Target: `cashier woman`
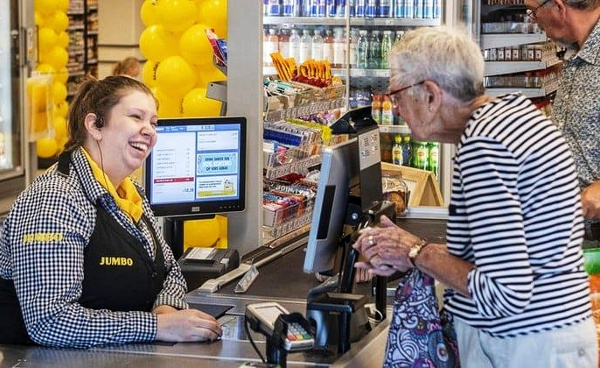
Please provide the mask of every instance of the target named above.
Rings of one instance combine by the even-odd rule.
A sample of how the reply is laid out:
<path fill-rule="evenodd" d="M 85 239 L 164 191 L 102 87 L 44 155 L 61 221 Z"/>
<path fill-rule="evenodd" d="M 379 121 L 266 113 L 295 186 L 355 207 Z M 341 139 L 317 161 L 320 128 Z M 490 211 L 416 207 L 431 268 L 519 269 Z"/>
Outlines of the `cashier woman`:
<path fill-rule="evenodd" d="M 141 189 L 128 177 L 141 166 L 156 142 L 157 104 L 151 92 L 144 84 L 125 76 L 111 76 L 101 80 L 87 79 L 82 83 L 69 111 L 69 140 L 57 163 L 40 176 L 18 197 L 5 222 L 0 242 L 0 343 L 37 344 L 48 346 L 85 348 L 98 345 L 154 341 L 202 341 L 218 339 L 223 331 L 214 318 L 198 310 L 189 309 L 185 301 L 186 284 L 176 260 L 158 229 L 156 220 Z"/>

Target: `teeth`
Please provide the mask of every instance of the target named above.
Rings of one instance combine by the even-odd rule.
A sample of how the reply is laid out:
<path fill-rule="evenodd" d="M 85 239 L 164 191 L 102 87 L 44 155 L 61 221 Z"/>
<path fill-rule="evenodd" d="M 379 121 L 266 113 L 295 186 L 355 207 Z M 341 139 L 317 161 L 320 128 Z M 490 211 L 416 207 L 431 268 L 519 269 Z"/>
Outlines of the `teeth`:
<path fill-rule="evenodd" d="M 137 149 L 144 151 L 148 150 L 148 145 L 141 143 L 130 143 L 131 146 Z"/>

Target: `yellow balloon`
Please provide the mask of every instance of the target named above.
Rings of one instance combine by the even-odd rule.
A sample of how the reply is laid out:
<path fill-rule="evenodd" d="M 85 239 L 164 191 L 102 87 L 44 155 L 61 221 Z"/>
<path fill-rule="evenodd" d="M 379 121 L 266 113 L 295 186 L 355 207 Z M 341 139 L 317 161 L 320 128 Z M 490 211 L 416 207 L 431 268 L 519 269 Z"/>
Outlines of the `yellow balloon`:
<path fill-rule="evenodd" d="M 140 10 L 140 14 L 143 24 L 147 27 L 159 23 L 159 20 L 157 12 L 157 7 L 155 1 L 151 0 L 145 0 L 142 5 Z"/>
<path fill-rule="evenodd" d="M 221 230 L 219 221 L 215 218 L 187 221 L 184 222 L 184 249 L 191 247 L 213 247 L 219 239 Z"/>
<path fill-rule="evenodd" d="M 56 0 L 35 0 L 34 3 L 34 9 L 42 15 L 47 16 L 53 14 L 57 9 L 58 5 L 58 1 Z"/>
<path fill-rule="evenodd" d="M 60 71 L 55 72 L 54 76 L 54 80 L 61 83 L 66 84 L 69 76 L 68 68 L 64 67 L 59 70 Z"/>
<path fill-rule="evenodd" d="M 55 81 L 52 86 L 53 96 L 53 100 L 55 104 L 57 104 L 61 102 L 66 100 L 67 94 L 67 89 L 65 85 L 65 84 Z"/>
<path fill-rule="evenodd" d="M 177 55 L 175 56 L 171 56 L 161 61 L 156 70 L 156 74 L 157 86 L 163 90 L 175 95 L 182 96 L 195 86 L 196 80 L 197 78 L 193 68 L 187 63 L 185 59 Z"/>
<path fill-rule="evenodd" d="M 181 99 L 169 93 L 166 93 L 158 87 L 151 88 L 154 95 L 158 101 L 158 115 L 160 118 L 173 117 L 177 117 L 181 116 Z"/>
<path fill-rule="evenodd" d="M 65 13 L 68 12 L 70 5 L 70 1 L 68 0 L 56 0 L 56 7 L 58 11 L 65 12 Z M 40 0 L 35 0 L 38 1 Z"/>
<path fill-rule="evenodd" d="M 67 48 L 69 46 L 70 42 L 69 36 L 68 33 L 63 31 L 58 34 L 57 45 L 63 47 L 63 48 Z"/>
<path fill-rule="evenodd" d="M 157 85 L 156 74 L 156 69 L 159 63 L 149 60 L 144 63 L 144 64 L 142 68 L 142 79 L 146 85 L 150 87 L 154 87 Z"/>
<path fill-rule="evenodd" d="M 225 74 L 224 74 L 217 68 L 213 65 L 206 65 L 208 66 L 197 67 L 196 70 L 198 78 L 197 86 L 205 88 L 212 82 L 224 81 L 228 79 Z"/>
<path fill-rule="evenodd" d="M 50 158 L 55 156 L 58 151 L 58 145 L 55 139 L 49 137 L 45 137 L 36 141 L 36 145 L 37 155 L 42 158 Z"/>
<path fill-rule="evenodd" d="M 198 16 L 197 21 L 200 23 L 205 23 L 215 30 L 218 37 L 223 39 L 227 38 L 227 0 L 205 0 L 198 3 Z"/>
<path fill-rule="evenodd" d="M 45 23 L 46 27 L 50 27 L 58 33 L 65 31 L 69 25 L 69 19 L 65 12 L 59 11 L 55 11 L 52 15 L 48 17 Z"/>
<path fill-rule="evenodd" d="M 213 61 L 213 49 L 206 35 L 205 30 L 210 27 L 205 24 L 198 23 L 186 30 L 182 35 L 179 41 L 179 50 L 182 56 L 190 63 L 201 66 L 212 65 Z"/>
<path fill-rule="evenodd" d="M 190 91 L 183 97 L 182 104 L 182 115 L 186 117 L 217 116 L 221 115 L 220 114 L 221 102 L 206 97 L 207 88 L 202 88 L 195 88 Z"/>
<path fill-rule="evenodd" d="M 42 53 L 40 59 L 42 63 L 50 64 L 52 66 L 57 70 L 61 69 L 67 65 L 69 58 L 67 51 L 63 48 L 56 46 L 46 53 Z"/>
<path fill-rule="evenodd" d="M 177 55 L 178 51 L 177 47 L 178 41 L 175 35 L 166 31 L 162 25 L 155 24 L 150 26 L 143 31 L 140 37 L 140 50 L 143 56 L 150 60 L 157 62 L 162 60 L 170 56 Z"/>
<path fill-rule="evenodd" d="M 42 52 L 46 52 L 52 49 L 56 45 L 58 38 L 57 33 L 52 29 L 48 27 L 44 27 L 39 29 L 38 33 L 39 49 Z"/>
<path fill-rule="evenodd" d="M 53 74 L 53 76 L 55 72 L 55 68 L 52 66 L 48 64 L 38 64 L 36 67 L 36 71 L 46 74 Z"/>
<path fill-rule="evenodd" d="M 44 27 L 44 22 L 45 24 L 44 18 L 39 12 L 35 11 L 34 14 L 34 24 L 40 28 Z"/>
<path fill-rule="evenodd" d="M 156 12 L 158 16 L 159 23 L 164 26 L 165 29 L 172 32 L 182 32 L 191 26 L 195 23 L 198 10 L 195 0 L 159 0 L 156 5 Z"/>
<path fill-rule="evenodd" d="M 64 101 L 62 101 L 55 105 L 54 113 L 55 117 L 59 117 L 66 118 L 68 113 L 69 106 L 68 102 Z"/>
<path fill-rule="evenodd" d="M 63 138 L 67 137 L 67 122 L 65 118 L 59 116 L 55 116 L 54 121 L 54 125 L 55 139 L 58 141 Z"/>

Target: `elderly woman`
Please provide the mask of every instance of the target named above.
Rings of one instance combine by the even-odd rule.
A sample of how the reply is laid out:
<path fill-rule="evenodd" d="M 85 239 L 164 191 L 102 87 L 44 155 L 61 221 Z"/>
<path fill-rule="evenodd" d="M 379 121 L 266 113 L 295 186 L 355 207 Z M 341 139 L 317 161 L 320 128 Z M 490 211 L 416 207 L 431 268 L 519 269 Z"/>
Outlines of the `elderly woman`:
<path fill-rule="evenodd" d="M 460 30 L 437 27 L 419 29 L 407 33 L 402 41 L 395 45 L 390 55 L 391 74 L 389 94 L 397 111 L 407 123 L 414 138 L 455 144 L 456 149 L 447 230 L 447 244 L 432 243 L 400 228 L 383 216 L 379 226 L 365 230 L 354 245 L 367 260 L 356 265 L 375 274 L 388 275 L 396 271 L 420 272 L 436 279 L 447 286 L 444 297 L 445 310 L 453 317 L 462 367 L 597 367 L 598 354 L 593 320 L 591 316 L 588 280 L 583 268 L 581 245 L 583 233 L 582 210 L 574 165 L 570 150 L 556 126 L 519 92 L 495 98 L 485 95 L 483 85 L 484 63 L 479 46 Z M 402 347 L 389 346 L 401 340 L 390 335 L 388 350 L 402 351 Z M 393 354 L 387 354 L 385 366 L 395 366 Z M 393 324 L 401 320 L 395 307 Z"/>

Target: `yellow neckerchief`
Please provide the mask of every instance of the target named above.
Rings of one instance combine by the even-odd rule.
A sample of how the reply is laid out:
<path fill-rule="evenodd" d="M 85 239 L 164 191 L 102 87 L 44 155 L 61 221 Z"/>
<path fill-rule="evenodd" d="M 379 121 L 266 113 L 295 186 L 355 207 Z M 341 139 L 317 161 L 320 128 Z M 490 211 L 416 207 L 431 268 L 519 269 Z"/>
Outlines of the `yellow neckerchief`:
<path fill-rule="evenodd" d="M 89 163 L 95 178 L 112 196 L 120 209 L 132 219 L 136 223 L 139 221 L 143 213 L 142 203 L 142 199 L 133 183 L 129 177 L 126 177 L 117 189 L 115 189 L 113 184 L 107 179 L 102 169 L 92 159 L 88 152 L 82 147 L 84 155 Z"/>

